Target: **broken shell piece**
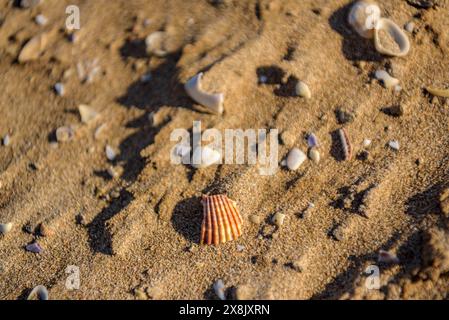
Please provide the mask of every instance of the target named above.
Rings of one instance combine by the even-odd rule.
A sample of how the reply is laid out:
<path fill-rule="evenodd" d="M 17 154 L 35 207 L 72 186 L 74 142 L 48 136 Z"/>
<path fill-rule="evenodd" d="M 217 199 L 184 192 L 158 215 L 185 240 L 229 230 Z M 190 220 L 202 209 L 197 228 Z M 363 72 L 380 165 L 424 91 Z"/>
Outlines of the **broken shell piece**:
<path fill-rule="evenodd" d="M 189 96 L 198 103 L 210 109 L 214 112 L 219 114 L 223 114 L 223 108 L 224 94 L 222 93 L 212 94 L 202 91 L 201 80 L 204 73 L 199 73 L 188 81 L 187 82 L 184 87 Z"/>
<path fill-rule="evenodd" d="M 391 20 L 386 18 L 381 18 L 376 24 L 375 28 L 374 37 L 374 42 L 376 50 L 380 53 L 391 56 L 402 57 L 408 54 L 410 47 L 410 43 L 408 38 L 404 31 L 397 25 Z"/>
<path fill-rule="evenodd" d="M 91 121 L 95 119 L 98 115 L 98 112 L 93 109 L 89 106 L 88 105 L 81 104 L 78 108 L 82 122 L 86 124 Z"/>
<path fill-rule="evenodd" d="M 221 160 L 221 153 L 207 146 L 202 147 L 198 146 L 194 150 L 192 158 L 192 165 L 193 167 L 198 169 L 200 168 L 204 168 L 217 163 Z"/>
<path fill-rule="evenodd" d="M 44 286 L 40 285 L 38 285 L 31 291 L 27 298 L 27 300 L 48 300 L 49 298 L 48 290 Z"/>
<path fill-rule="evenodd" d="M 427 87 L 426 90 L 428 92 L 434 96 L 449 98 L 449 89 L 439 89 L 431 87 Z"/>
<path fill-rule="evenodd" d="M 150 54 L 160 57 L 162 57 L 166 56 L 168 52 L 165 48 L 165 43 L 166 33 L 161 31 L 156 31 L 147 36 L 145 40 L 146 48 L 147 53 Z"/>
<path fill-rule="evenodd" d="M 8 146 L 11 142 L 11 138 L 9 134 L 8 134 L 4 136 L 2 140 L 3 147 L 4 146 Z"/>
<path fill-rule="evenodd" d="M 369 39 L 374 37 L 374 28 L 381 16 L 381 11 L 379 6 L 373 1 L 366 0 L 362 0 L 355 3 L 351 8 L 348 17 L 348 22 L 357 33 L 361 36 Z"/>
<path fill-rule="evenodd" d="M 65 92 L 65 88 L 63 83 L 62 83 L 59 82 L 54 85 L 54 89 L 57 95 L 60 96 L 64 96 Z"/>
<path fill-rule="evenodd" d="M 72 139 L 74 134 L 73 130 L 71 127 L 67 127 L 65 126 L 63 127 L 59 127 L 56 131 L 56 140 L 59 142 L 66 142 Z"/>
<path fill-rule="evenodd" d="M 48 20 L 44 15 L 40 14 L 36 16 L 35 19 L 36 24 L 43 26 L 47 24 L 48 22 Z"/>
<path fill-rule="evenodd" d="M 14 225 L 10 222 L 5 224 L 0 224 L 0 234 L 6 234 L 11 231 L 11 230 L 13 226 Z"/>
<path fill-rule="evenodd" d="M 307 157 L 304 152 L 300 150 L 297 148 L 293 148 L 289 153 L 286 160 L 286 164 L 289 170 L 297 170 L 307 158 Z"/>
<path fill-rule="evenodd" d="M 319 150 L 315 147 L 311 147 L 313 148 L 309 148 L 308 155 L 311 160 L 316 164 L 318 164 L 320 160 L 320 155 Z"/>
<path fill-rule="evenodd" d="M 279 212 L 273 216 L 272 221 L 277 227 L 281 227 L 283 225 L 286 215 Z"/>
<path fill-rule="evenodd" d="M 380 263 L 395 264 L 399 263 L 399 260 L 397 256 L 387 251 L 383 250 L 379 250 L 378 258 L 378 262 Z"/>
<path fill-rule="evenodd" d="M 390 147 L 391 148 L 396 151 L 398 151 L 400 147 L 400 145 L 398 141 L 396 140 L 390 140 L 388 144 Z"/>
<path fill-rule="evenodd" d="M 105 150 L 106 156 L 109 161 L 114 161 L 117 155 L 116 151 L 109 145 L 108 144 L 105 148 Z"/>
<path fill-rule="evenodd" d="M 33 242 L 33 243 L 27 245 L 25 248 L 27 251 L 38 254 L 42 252 L 43 249 L 42 248 L 37 242 Z"/>
<path fill-rule="evenodd" d="M 383 83 L 384 87 L 388 89 L 394 87 L 399 84 L 399 80 L 391 76 L 387 71 L 383 70 L 377 70 L 375 73 L 375 75 L 376 79 L 377 79 Z"/>
<path fill-rule="evenodd" d="M 342 148 L 343 152 L 344 160 L 350 160 L 352 157 L 352 146 L 350 142 L 349 138 L 345 129 L 344 128 L 340 128 L 338 132 Z"/>
<path fill-rule="evenodd" d="M 230 199 L 225 195 L 213 195 L 211 196 L 203 196 L 202 202 L 203 208 L 203 220 L 201 230 L 201 235 L 200 244 L 213 244 L 215 245 L 237 239 L 242 233 L 242 219 L 234 201 Z"/>
<path fill-rule="evenodd" d="M 213 286 L 215 293 L 221 301 L 222 300 L 226 300 L 225 293 L 225 287 L 223 281 L 220 279 L 216 281 Z"/>
<path fill-rule="evenodd" d="M 372 140 L 365 138 L 363 141 L 363 147 L 367 148 L 368 147 L 371 145 L 372 141 Z"/>
<path fill-rule="evenodd" d="M 301 81 L 299 81 L 296 86 L 295 89 L 296 94 L 301 97 L 303 97 L 307 99 L 310 99 L 311 97 L 311 93 L 310 89 L 307 84 Z"/>
<path fill-rule="evenodd" d="M 48 40 L 48 34 L 46 33 L 42 33 L 38 35 L 37 35 L 27 42 L 20 52 L 19 56 L 18 57 L 18 62 L 23 63 L 31 61 L 38 59 L 47 46 Z"/>

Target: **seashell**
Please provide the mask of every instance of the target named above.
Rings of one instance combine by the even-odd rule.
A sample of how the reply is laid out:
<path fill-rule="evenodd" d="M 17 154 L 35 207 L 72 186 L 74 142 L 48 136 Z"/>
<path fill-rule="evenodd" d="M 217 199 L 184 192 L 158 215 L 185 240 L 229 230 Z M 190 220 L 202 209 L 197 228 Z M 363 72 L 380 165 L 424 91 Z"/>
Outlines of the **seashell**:
<path fill-rule="evenodd" d="M 105 148 L 106 158 L 110 161 L 114 161 L 117 155 L 116 151 L 110 146 L 108 144 Z"/>
<path fill-rule="evenodd" d="M 40 14 L 36 16 L 35 19 L 36 24 L 43 26 L 47 24 L 48 22 L 48 20 L 44 15 Z"/>
<path fill-rule="evenodd" d="M 4 136 L 2 140 L 2 142 L 3 146 L 7 146 L 10 145 L 11 139 L 9 134 L 8 134 Z"/>
<path fill-rule="evenodd" d="M 392 140 L 390 141 L 389 141 L 388 145 L 394 150 L 398 151 L 400 147 L 400 145 L 398 141 L 396 140 Z"/>
<path fill-rule="evenodd" d="M 312 133 L 308 135 L 307 140 L 308 146 L 311 148 L 320 146 L 319 145 L 319 143 L 317 138 L 315 134 Z"/>
<path fill-rule="evenodd" d="M 286 164 L 289 170 L 297 170 L 307 158 L 307 157 L 304 152 L 300 150 L 297 148 L 293 148 L 289 153 L 286 160 Z"/>
<path fill-rule="evenodd" d="M 210 109 L 214 112 L 219 114 L 223 114 L 223 110 L 224 94 L 222 93 L 212 94 L 202 91 L 201 80 L 204 73 L 198 73 L 198 74 L 186 82 L 185 87 L 184 85 L 186 91 L 191 98 L 195 101 L 201 105 L 206 107 Z"/>
<path fill-rule="evenodd" d="M 45 286 L 39 285 L 38 285 L 31 291 L 27 298 L 27 300 L 47 300 L 49 299 L 49 295 L 48 291 Z"/>
<path fill-rule="evenodd" d="M 301 81 L 299 81 L 296 86 L 295 89 L 296 94 L 301 97 L 303 97 L 307 99 L 310 99 L 311 97 L 311 92 L 309 87 L 308 86 L 308 85 Z"/>
<path fill-rule="evenodd" d="M 192 159 L 192 166 L 197 169 L 204 168 L 217 163 L 221 160 L 221 153 L 207 146 L 201 147 L 199 146 L 194 149 Z"/>
<path fill-rule="evenodd" d="M 215 293 L 221 301 L 222 300 L 226 300 L 225 291 L 225 287 L 223 281 L 220 279 L 216 281 L 213 286 Z"/>
<path fill-rule="evenodd" d="M 13 225 L 10 221 L 9 223 L 1 224 L 0 225 L 0 234 L 3 234 L 4 235 L 10 232 L 13 226 Z"/>
<path fill-rule="evenodd" d="M 399 80 L 391 76 L 387 71 L 383 70 L 378 70 L 375 72 L 375 76 L 380 82 L 381 80 L 385 88 L 389 89 L 399 84 Z"/>
<path fill-rule="evenodd" d="M 72 139 L 74 134 L 73 129 L 70 127 L 58 127 L 60 128 L 56 129 L 56 140 L 59 142 L 66 142 Z"/>
<path fill-rule="evenodd" d="M 315 147 L 311 147 L 313 148 L 309 148 L 308 155 L 311 160 L 316 164 L 318 164 L 320 160 L 320 155 L 319 150 Z"/>
<path fill-rule="evenodd" d="M 98 116 L 98 112 L 94 110 L 94 109 L 87 105 L 82 104 L 78 106 L 79 114 L 80 112 L 81 121 L 86 124 L 93 120 Z"/>
<path fill-rule="evenodd" d="M 27 251 L 38 254 L 42 252 L 43 249 L 42 248 L 37 242 L 33 242 L 33 243 L 27 245 L 25 248 Z"/>
<path fill-rule="evenodd" d="M 226 195 L 213 195 L 211 196 L 203 196 L 202 202 L 203 206 L 203 220 L 201 230 L 201 237 L 200 244 L 213 244 L 215 245 L 237 239 L 242 233 L 242 219 L 234 201 L 230 200 Z"/>
<path fill-rule="evenodd" d="M 345 160 L 350 160 L 352 157 L 352 152 L 353 152 L 351 143 L 350 142 L 349 138 L 345 129 L 344 128 L 340 128 L 338 132 L 339 136 L 343 151 L 344 159 Z"/>
<path fill-rule="evenodd" d="M 54 85 L 54 89 L 57 95 L 60 96 L 64 96 L 65 92 L 65 88 L 63 83 L 59 83 L 59 82 Z"/>
<path fill-rule="evenodd" d="M 449 89 L 439 89 L 431 87 L 427 87 L 426 90 L 428 92 L 434 96 L 449 98 Z"/>
<path fill-rule="evenodd" d="M 372 141 L 372 140 L 365 138 L 363 141 L 363 147 L 367 148 L 368 147 L 371 145 Z"/>
<path fill-rule="evenodd" d="M 167 51 L 165 47 L 165 45 L 166 33 L 161 31 L 156 31 L 147 36 L 145 40 L 146 48 L 147 53 L 158 57 L 162 57 L 166 56 L 168 52 Z"/>
<path fill-rule="evenodd" d="M 404 27 L 407 32 L 412 33 L 414 31 L 415 27 L 415 23 L 411 21 L 407 23 Z"/>
<path fill-rule="evenodd" d="M 281 227 L 283 225 L 286 215 L 279 212 L 273 216 L 272 221 L 277 227 Z"/>
<path fill-rule="evenodd" d="M 24 63 L 38 59 L 47 46 L 48 40 L 48 33 L 42 33 L 32 38 L 27 42 L 19 53 L 18 60 L 20 63 Z"/>
<path fill-rule="evenodd" d="M 399 260 L 397 256 L 387 251 L 383 250 L 379 250 L 378 258 L 378 262 L 380 263 L 395 264 L 399 263 Z"/>
<path fill-rule="evenodd" d="M 366 0 L 362 0 L 355 3 L 351 8 L 348 17 L 348 22 L 357 33 L 361 36 L 365 38 L 370 39 L 374 37 L 374 28 L 379 20 L 381 15 L 381 11 L 379 6 L 373 1 Z"/>
<path fill-rule="evenodd" d="M 407 55 L 410 50 L 410 42 L 407 36 L 403 30 L 396 24 L 392 20 L 385 18 L 381 18 L 376 24 L 374 35 L 374 42 L 376 50 L 380 53 L 391 56 L 400 57 Z"/>

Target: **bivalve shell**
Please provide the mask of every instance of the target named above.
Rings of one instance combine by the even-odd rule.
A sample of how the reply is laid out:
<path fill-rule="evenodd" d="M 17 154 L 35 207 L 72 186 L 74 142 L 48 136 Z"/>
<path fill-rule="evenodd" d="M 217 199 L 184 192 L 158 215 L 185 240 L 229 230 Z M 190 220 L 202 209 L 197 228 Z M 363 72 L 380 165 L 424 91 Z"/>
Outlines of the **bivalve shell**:
<path fill-rule="evenodd" d="M 374 37 L 374 42 L 376 50 L 380 53 L 391 56 L 402 57 L 408 54 L 410 50 L 410 42 L 407 36 L 403 30 L 395 23 L 391 20 L 386 18 L 381 18 L 377 23 L 375 28 Z"/>
<path fill-rule="evenodd" d="M 242 219 L 234 201 L 230 199 L 225 195 L 213 195 L 211 196 L 203 196 L 202 202 L 203 206 L 203 220 L 201 230 L 201 235 L 200 244 L 213 244 L 215 245 L 237 239 L 242 233 Z"/>

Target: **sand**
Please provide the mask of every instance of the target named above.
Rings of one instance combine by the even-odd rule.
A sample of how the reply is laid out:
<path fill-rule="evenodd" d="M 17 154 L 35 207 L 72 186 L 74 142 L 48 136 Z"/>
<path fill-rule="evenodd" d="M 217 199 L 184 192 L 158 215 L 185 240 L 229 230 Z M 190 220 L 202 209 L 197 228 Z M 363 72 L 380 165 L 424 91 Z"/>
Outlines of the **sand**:
<path fill-rule="evenodd" d="M 423 88 L 449 86 L 449 2 L 441 0 L 436 8 L 418 9 L 402 1 L 379 1 L 383 13 L 401 26 L 414 21 L 410 54 L 403 58 L 389 58 L 376 53 L 372 42 L 361 38 L 345 23 L 349 2 L 340 0 L 270 1 L 239 1 L 153 0 L 77 1 L 47 0 L 32 9 L 21 9 L 6 0 L 0 0 L 0 136 L 10 135 L 9 146 L 0 146 L 0 223 L 13 222 L 12 231 L 0 237 L 0 299 L 23 299 L 36 285 L 46 285 L 51 299 L 217 299 L 212 284 L 221 278 L 228 298 L 273 299 L 448 299 L 448 221 L 439 204 L 440 195 L 449 185 L 449 100 L 428 95 Z M 170 133 L 177 128 L 191 129 L 194 120 L 200 120 L 204 128 L 277 128 L 282 136 L 279 152 L 279 161 L 295 146 L 307 152 L 306 134 L 313 132 L 320 141 L 320 163 L 306 162 L 296 172 L 280 168 L 274 176 L 261 176 L 254 165 L 217 165 L 202 169 L 170 164 Z M 238 240 L 215 246 L 199 246 L 202 195 L 224 193 L 237 202 L 244 221 L 243 234 Z M 182 85 L 200 70 L 204 72 L 204 88 L 208 91 L 225 93 L 225 113 L 221 116 L 204 112 L 186 94 Z M 17 63 L 18 54 L 27 40 L 43 31 L 49 32 L 48 46 L 35 61 Z M 149 57 L 145 51 L 144 37 L 160 29 L 168 34 L 166 57 Z M 72 43 L 64 26 L 66 5 L 77 4 L 81 12 L 81 26 Z M 382 68 L 400 80 L 403 91 L 386 90 L 372 75 Z M 337 132 L 344 126 L 353 149 L 353 159 L 343 162 Z M 367 290 L 365 268 L 374 264 L 380 266 L 380 290 Z M 91 81 L 81 81 L 76 71 L 79 61 L 90 70 L 97 60 L 101 70 Z M 87 124 L 80 123 L 78 105 L 87 104 L 99 112 L 99 117 Z M 56 128 L 71 125 L 75 134 L 69 142 L 54 143 Z M 400 264 L 386 265 L 376 263 L 380 249 L 396 254 Z M 72 265 L 79 269 L 80 289 L 72 290 L 66 284 Z M 294 95 L 298 79 L 308 84 L 313 96 L 308 100 Z M 353 120 L 340 125 L 335 114 L 339 108 L 352 114 Z M 39 255 L 25 251 L 25 246 L 36 239 L 43 249 Z M 394 117 L 381 110 L 400 104 L 404 114 Z M 109 145 L 119 153 L 113 162 L 106 160 L 105 145 Z M 272 216 L 280 211 L 287 218 L 279 228 L 272 223 Z M 38 13 L 48 17 L 48 24 L 40 27 L 33 20 Z M 65 94 L 57 97 L 53 88 L 58 81 L 64 84 Z M 401 146 L 396 152 L 387 144 L 396 139 Z M 107 171 L 112 165 L 118 176 L 112 180 Z M 364 154 L 363 139 L 373 140 Z M 151 72 L 151 79 L 143 84 L 141 77 Z M 265 84 L 258 83 L 261 75 L 268 76 Z M 104 124 L 101 132 L 94 137 L 96 129 Z M 311 201 L 315 208 L 305 211 Z"/>

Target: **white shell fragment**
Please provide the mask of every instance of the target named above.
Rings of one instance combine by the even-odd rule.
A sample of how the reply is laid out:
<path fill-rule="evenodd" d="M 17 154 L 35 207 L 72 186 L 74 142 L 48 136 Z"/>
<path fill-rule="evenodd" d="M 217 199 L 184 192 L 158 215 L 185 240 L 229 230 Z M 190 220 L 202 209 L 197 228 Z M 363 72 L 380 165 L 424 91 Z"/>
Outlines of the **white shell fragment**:
<path fill-rule="evenodd" d="M 10 145 L 11 141 L 11 138 L 9 134 L 8 134 L 4 136 L 2 140 L 2 142 L 3 146 L 7 146 Z"/>
<path fill-rule="evenodd" d="M 63 126 L 65 127 L 60 127 L 57 129 L 56 130 L 56 140 L 59 142 L 66 142 L 72 139 L 74 134 L 73 129 L 70 127 L 69 127 Z"/>
<path fill-rule="evenodd" d="M 196 147 L 194 150 L 192 158 L 192 166 L 197 169 L 207 167 L 211 165 L 215 164 L 219 162 L 221 158 L 221 153 L 207 146 L 203 147 Z"/>
<path fill-rule="evenodd" d="M 48 291 L 45 286 L 39 285 L 33 289 L 29 295 L 28 294 L 27 300 L 47 300 L 49 299 L 49 295 Z"/>
<path fill-rule="evenodd" d="M 40 14 L 36 16 L 35 19 L 36 24 L 41 25 L 39 26 L 43 26 L 47 24 L 48 22 L 48 20 L 44 15 Z"/>
<path fill-rule="evenodd" d="M 3 234 L 4 235 L 10 232 L 13 226 L 13 225 L 10 221 L 9 223 L 1 224 L 0 225 L 0 234 Z"/>
<path fill-rule="evenodd" d="M 156 31 L 147 36 L 145 40 L 146 48 L 147 53 L 153 55 L 160 57 L 163 57 L 167 55 L 167 51 L 165 47 L 165 45 L 166 33 L 161 31 Z"/>
<path fill-rule="evenodd" d="M 410 47 L 410 43 L 408 38 L 404 31 L 395 23 L 391 20 L 386 18 L 381 18 L 377 23 L 375 29 L 374 38 L 374 42 L 376 50 L 380 53 L 391 56 L 402 57 L 408 54 Z"/>
<path fill-rule="evenodd" d="M 375 72 L 375 76 L 377 80 L 382 81 L 383 85 L 388 89 L 392 88 L 399 84 L 399 80 L 391 76 L 387 71 L 383 70 L 378 70 Z"/>
<path fill-rule="evenodd" d="M 399 258 L 394 254 L 384 250 L 379 250 L 378 258 L 378 262 L 380 263 L 395 264 L 399 263 Z"/>
<path fill-rule="evenodd" d="M 440 89 L 431 87 L 427 87 L 426 90 L 426 91 L 430 93 L 431 95 L 436 96 L 442 97 L 449 98 L 449 89 Z"/>
<path fill-rule="evenodd" d="M 54 85 L 54 89 L 57 95 L 60 96 L 64 96 L 65 92 L 65 88 L 63 84 L 59 82 Z"/>
<path fill-rule="evenodd" d="M 286 215 L 279 212 L 273 216 L 272 221 L 277 227 L 281 227 L 283 225 Z"/>
<path fill-rule="evenodd" d="M 98 112 L 94 110 L 94 109 L 87 105 L 81 104 L 78 108 L 80 114 L 81 120 L 85 125 L 95 119 L 98 115 Z"/>
<path fill-rule="evenodd" d="M 215 293 L 221 301 L 222 300 L 226 300 L 225 291 L 225 287 L 223 281 L 220 279 L 214 283 L 213 288 Z"/>
<path fill-rule="evenodd" d="M 193 100 L 202 105 L 208 108 L 214 112 L 219 114 L 223 114 L 223 110 L 224 94 L 222 93 L 212 94 L 202 91 L 201 80 L 204 73 L 199 73 L 189 80 L 185 85 L 185 89 L 187 93 Z"/>
<path fill-rule="evenodd" d="M 357 33 L 361 36 L 365 38 L 369 39 L 374 37 L 374 28 L 381 16 L 381 11 L 379 6 L 373 1 L 366 0 L 362 0 L 355 3 L 351 8 L 348 17 L 348 22 Z"/>
<path fill-rule="evenodd" d="M 388 145 L 394 150 L 398 151 L 400 149 L 400 145 L 398 141 L 396 140 L 392 140 L 390 141 L 389 141 Z"/>
<path fill-rule="evenodd" d="M 110 161 L 114 161 L 117 155 L 116 151 L 109 145 L 108 144 L 105 148 L 106 158 Z"/>
<path fill-rule="evenodd" d="M 365 138 L 363 141 L 363 147 L 367 148 L 368 147 L 371 145 L 372 141 L 372 140 Z"/>
<path fill-rule="evenodd" d="M 311 93 L 310 89 L 307 84 L 301 81 L 299 81 L 296 86 L 295 89 L 295 91 L 297 95 L 306 99 L 310 99 L 311 97 Z"/>
<path fill-rule="evenodd" d="M 411 33 L 413 32 L 415 27 L 415 23 L 411 21 L 407 23 L 404 27 L 407 32 Z"/>
<path fill-rule="evenodd" d="M 306 154 L 302 151 L 297 148 L 293 148 L 289 153 L 286 160 L 286 164 L 289 170 L 297 170 L 307 158 Z"/>
<path fill-rule="evenodd" d="M 42 33 L 38 35 L 29 40 L 22 49 L 18 57 L 18 62 L 23 63 L 35 60 L 39 58 L 42 53 L 45 49 L 48 43 L 48 37 L 47 33 Z"/>
<path fill-rule="evenodd" d="M 309 149 L 308 154 L 309 158 L 316 164 L 318 164 L 320 160 L 320 155 L 319 150 L 315 147 L 313 147 Z"/>

